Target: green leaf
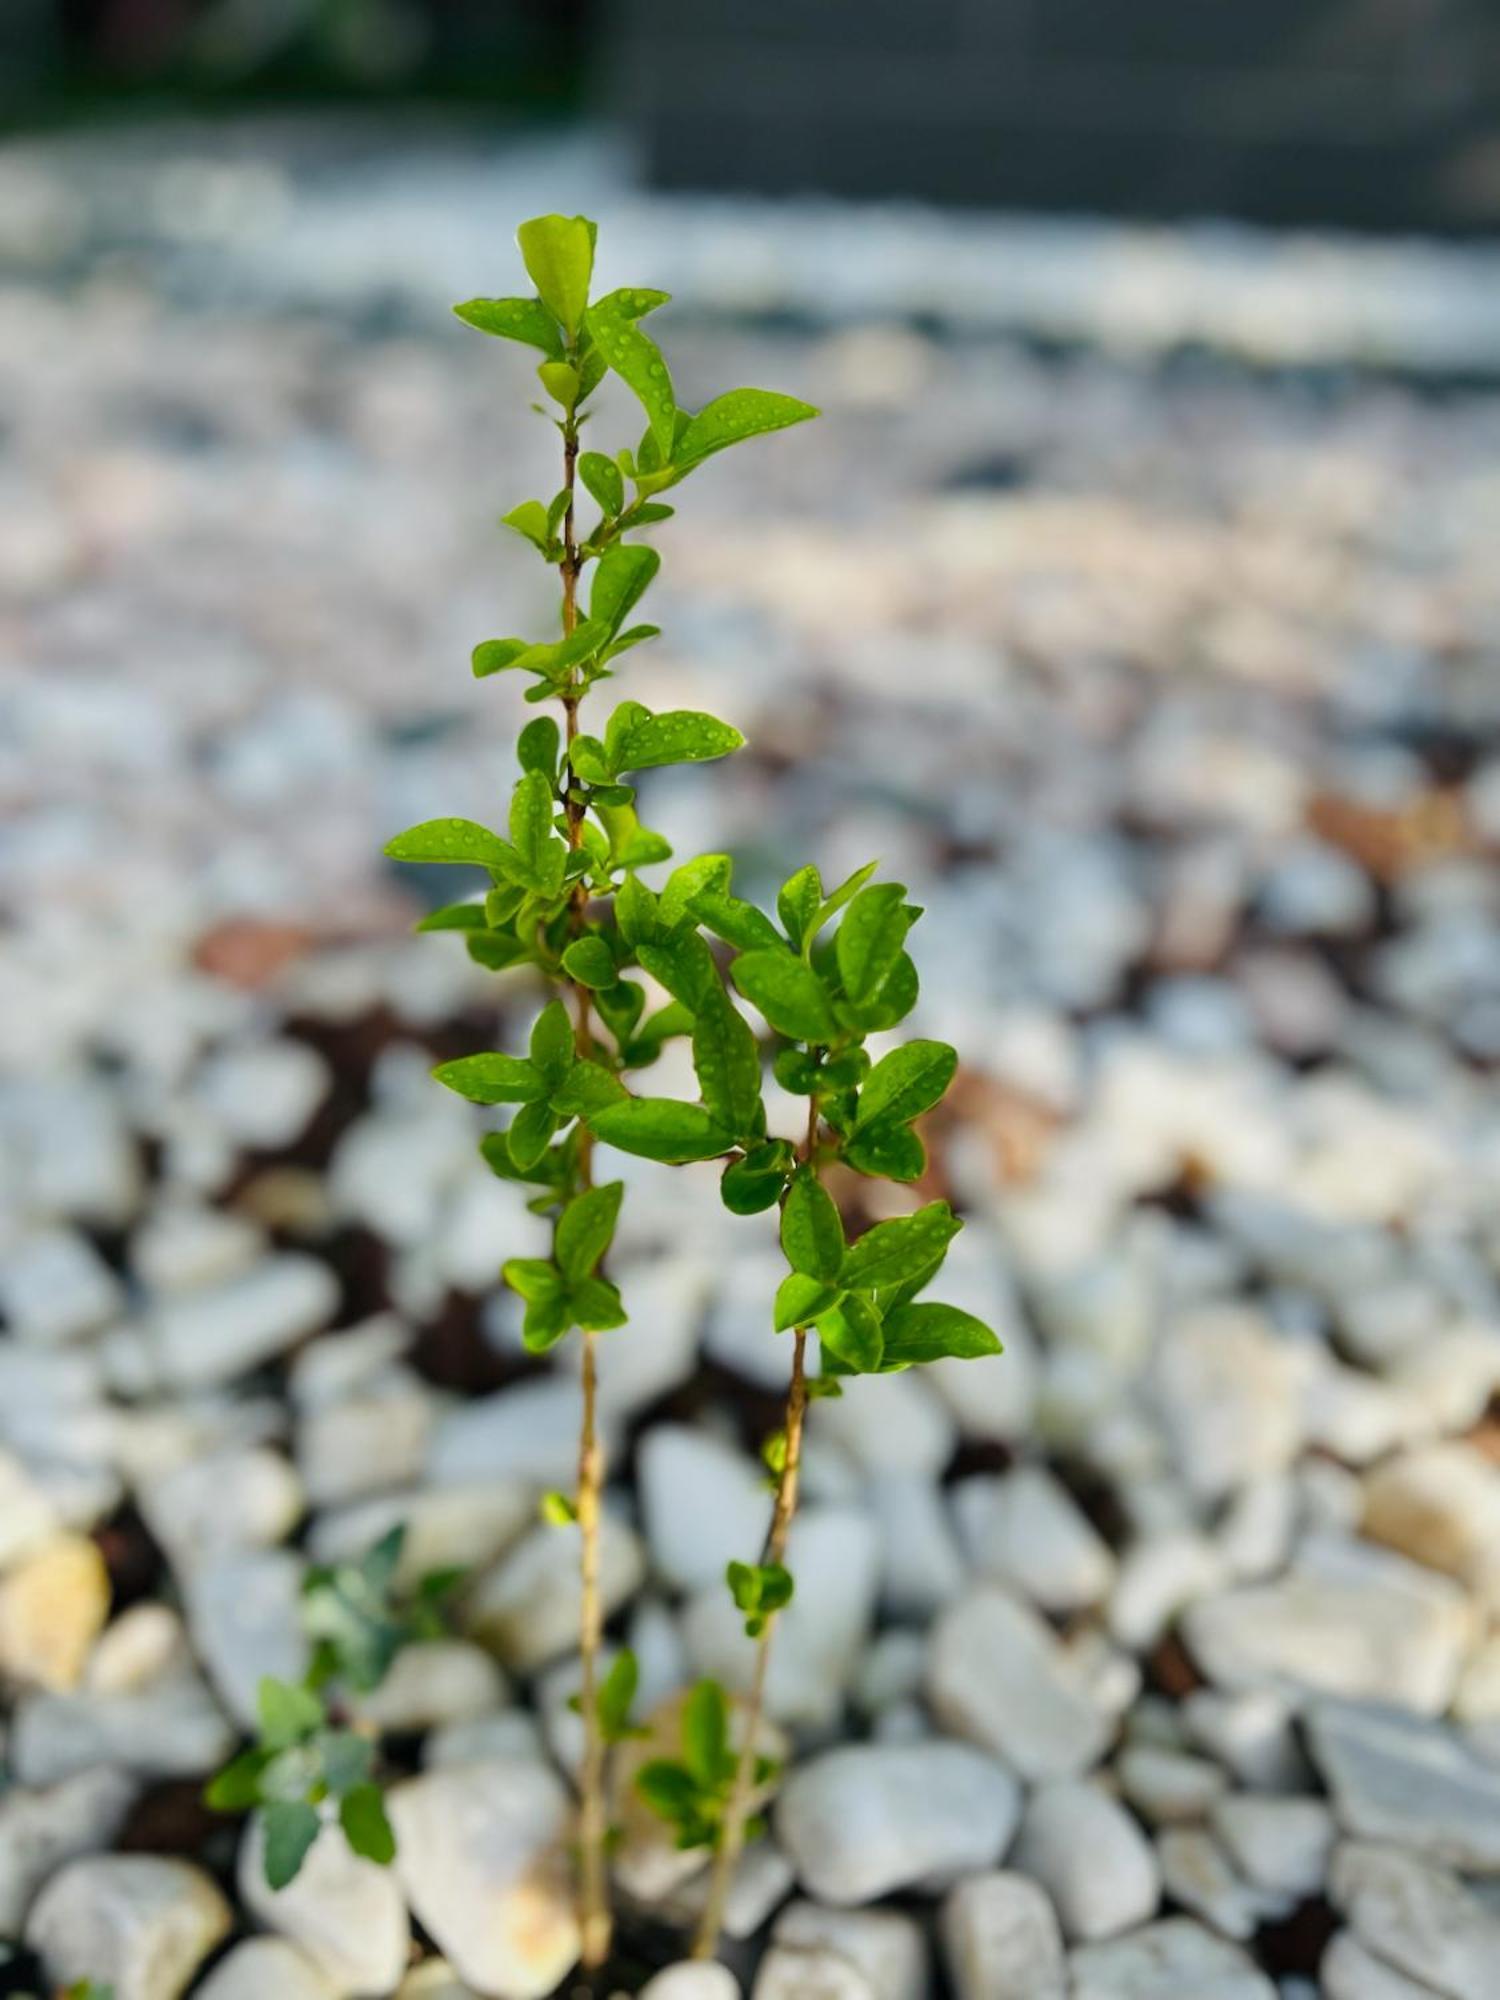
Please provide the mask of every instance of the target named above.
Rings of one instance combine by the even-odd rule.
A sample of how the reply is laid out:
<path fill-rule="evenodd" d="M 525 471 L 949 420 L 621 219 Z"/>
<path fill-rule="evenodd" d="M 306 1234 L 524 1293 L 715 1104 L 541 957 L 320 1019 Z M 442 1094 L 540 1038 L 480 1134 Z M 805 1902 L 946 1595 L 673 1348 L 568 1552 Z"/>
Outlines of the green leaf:
<path fill-rule="evenodd" d="M 510 528 L 545 555 L 553 541 L 546 507 L 540 501 L 528 500 L 517 505 L 501 517 L 502 524 Z"/>
<path fill-rule="evenodd" d="M 590 1124 L 598 1139 L 625 1152 L 669 1164 L 680 1164 L 721 1155 L 732 1146 L 735 1135 L 717 1122 L 705 1108 L 666 1098 L 637 1097 L 612 1104 L 591 1115 Z"/>
<path fill-rule="evenodd" d="M 599 936 L 586 936 L 576 940 L 563 952 L 561 964 L 567 975 L 577 983 L 593 990 L 607 989 L 617 982 L 618 972 L 613 955 L 604 939 Z"/>
<path fill-rule="evenodd" d="M 794 948 L 800 952 L 808 942 L 822 904 L 823 894 L 819 871 L 809 863 L 794 873 L 782 886 L 777 897 L 778 915 Z"/>
<path fill-rule="evenodd" d="M 590 1060 L 579 1060 L 570 1068 L 560 1084 L 554 1087 L 552 1098 L 553 1109 L 562 1117 L 588 1117 L 604 1105 L 625 1099 L 628 1094 L 616 1076 L 602 1065 Z"/>
<path fill-rule="evenodd" d="M 864 1175 L 906 1183 L 920 1179 L 926 1169 L 927 1159 L 925 1147 L 917 1134 L 908 1127 L 881 1124 L 865 1130 L 857 1130 L 844 1143 L 840 1156 L 847 1164 Z"/>
<path fill-rule="evenodd" d="M 204 1801 L 214 1811 L 229 1813 L 246 1811 L 261 1800 L 261 1776 L 273 1754 L 263 1747 L 252 1747 L 240 1753 L 208 1783 L 204 1791 Z"/>
<path fill-rule="evenodd" d="M 382 1794 L 378 1784 L 368 1783 L 351 1789 L 341 1800 L 339 1816 L 350 1849 L 359 1857 L 387 1867 L 395 1858 L 396 1846 L 394 1835 L 386 1814 Z"/>
<path fill-rule="evenodd" d="M 586 315 L 594 255 L 595 225 L 581 216 L 565 217 L 554 213 L 522 223 L 515 234 L 525 266 L 545 306 L 571 335 L 576 334 Z"/>
<path fill-rule="evenodd" d="M 896 965 L 913 918 L 905 906 L 905 889 L 899 884 L 880 884 L 864 888 L 853 898 L 836 935 L 836 958 L 845 995 L 858 1006 L 875 998 Z"/>
<path fill-rule="evenodd" d="M 568 1282 L 574 1285 L 592 1274 L 613 1237 L 623 1193 L 623 1182 L 614 1182 L 585 1191 L 569 1204 L 558 1223 L 555 1240 L 556 1260 Z"/>
<path fill-rule="evenodd" d="M 668 1759 L 654 1759 L 645 1764 L 636 1776 L 635 1783 L 638 1794 L 651 1809 L 670 1822 L 679 1823 L 697 1811 L 699 1787 L 691 1772 L 682 1764 Z"/>
<path fill-rule="evenodd" d="M 905 950 L 898 952 L 893 966 L 873 997 L 862 1002 L 840 1001 L 838 1010 L 846 1025 L 865 1035 L 883 1031 L 895 1026 L 909 1014 L 919 995 L 920 986 L 915 964 Z"/>
<path fill-rule="evenodd" d="M 753 904 L 711 887 L 693 896 L 690 906 L 691 914 L 715 935 L 742 951 L 762 949 L 784 950 L 782 939 L 768 918 Z"/>
<path fill-rule="evenodd" d="M 499 1052 L 488 1052 L 446 1062 L 432 1071 L 435 1081 L 472 1102 L 487 1105 L 534 1102 L 546 1094 L 546 1081 L 531 1062 Z"/>
<path fill-rule="evenodd" d="M 745 738 L 737 729 L 708 714 L 691 711 L 670 711 L 655 715 L 646 714 L 625 730 L 611 759 L 617 772 L 712 760 L 729 754 L 743 746 Z"/>
<path fill-rule="evenodd" d="M 631 1733 L 630 1712 L 637 1694 L 639 1671 L 636 1655 L 627 1647 L 616 1656 L 596 1692 L 596 1712 L 605 1742 L 619 1742 Z"/>
<path fill-rule="evenodd" d="M 782 1248 L 793 1271 L 827 1283 L 839 1279 L 845 1251 L 844 1234 L 837 1207 L 810 1167 L 800 1167 L 790 1186 L 782 1210 L 780 1233 Z"/>
<path fill-rule="evenodd" d="M 532 1102 L 522 1107 L 507 1129 L 506 1136 L 510 1157 L 514 1165 L 523 1172 L 537 1164 L 557 1131 L 559 1121 L 551 1106 L 544 1102 Z"/>
<path fill-rule="evenodd" d="M 719 976 L 707 944 L 696 932 L 684 929 L 670 935 L 637 944 L 636 950 L 640 965 L 678 1001 L 695 1014 L 705 995 L 720 985 Z"/>
<path fill-rule="evenodd" d="M 731 973 L 739 992 L 757 1008 L 774 1030 L 792 1040 L 821 1044 L 832 1042 L 838 1030 L 827 996 L 815 972 L 805 962 L 784 949 L 743 952 L 732 964 Z"/>
<path fill-rule="evenodd" d="M 658 920 L 658 897 L 632 873 L 620 884 L 614 898 L 614 916 L 623 937 L 633 947 L 654 935 Z"/>
<path fill-rule="evenodd" d="M 575 1321 L 567 1294 L 560 1294 L 554 1298 L 534 1301 L 528 1304 L 523 1320 L 522 1337 L 527 1352 L 538 1354 L 547 1353 L 568 1331 Z"/>
<path fill-rule="evenodd" d="M 627 1323 L 627 1316 L 617 1287 L 608 1280 L 594 1277 L 582 1280 L 573 1291 L 569 1301 L 572 1315 L 577 1324 L 586 1331 L 596 1332 L 609 1330 Z"/>
<path fill-rule="evenodd" d="M 540 1011 L 533 1025 L 529 1040 L 530 1060 L 549 1085 L 555 1086 L 569 1073 L 576 1059 L 574 1027 L 562 1000 L 553 1000 Z"/>
<path fill-rule="evenodd" d="M 578 1517 L 576 1502 L 560 1491 L 554 1490 L 544 1494 L 538 1505 L 543 1521 L 550 1525 L 560 1527 L 576 1525 Z"/>
<path fill-rule="evenodd" d="M 624 486 L 620 471 L 611 459 L 599 452 L 584 452 L 578 460 L 578 472 L 586 488 L 606 516 L 613 517 L 621 513 L 624 506 Z"/>
<path fill-rule="evenodd" d="M 851 1247 L 842 1268 L 841 1281 L 848 1289 L 870 1291 L 896 1286 L 931 1268 L 963 1226 L 944 1201 L 936 1201 L 909 1215 L 874 1225 Z"/>
<path fill-rule="evenodd" d="M 319 1697 L 304 1686 L 264 1676 L 257 1688 L 257 1713 L 260 1735 L 266 1748 L 277 1749 L 295 1744 L 323 1725 L 325 1718 L 323 1704 Z"/>
<path fill-rule="evenodd" d="M 515 863 L 514 850 L 497 835 L 475 822 L 461 818 L 441 818 L 421 823 L 392 838 L 384 847 L 383 854 L 394 860 L 420 864 L 441 863 L 467 864 L 506 871 Z"/>
<path fill-rule="evenodd" d="M 562 886 L 567 850 L 565 844 L 552 830 L 555 801 L 551 784 L 543 773 L 534 769 L 525 773 L 513 791 L 510 813 L 511 839 L 528 884 L 545 894 L 555 894 Z"/>
<path fill-rule="evenodd" d="M 649 586 L 660 567 L 660 556 L 654 549 L 636 544 L 613 543 L 601 556 L 594 572 L 589 604 L 589 619 L 603 625 L 611 637 L 617 633 L 630 612 Z"/>
<path fill-rule="evenodd" d="M 712 889 L 727 893 L 732 877 L 733 860 L 727 854 L 711 853 L 694 858 L 674 868 L 659 897 L 659 914 L 661 922 L 670 928 L 690 916 L 692 902 L 703 891 Z"/>
<path fill-rule="evenodd" d="M 971 1314 L 940 1302 L 917 1302 L 894 1307 L 884 1321 L 885 1344 L 883 1366 L 888 1370 L 948 1357 L 977 1358 L 1002 1353 L 1002 1344 L 992 1330 Z"/>
<path fill-rule="evenodd" d="M 785 1140 L 775 1139 L 754 1146 L 726 1169 L 720 1184 L 721 1200 L 730 1213 L 747 1215 L 764 1212 L 780 1199 L 795 1158 L 792 1146 Z"/>
<path fill-rule="evenodd" d="M 664 458 L 671 453 L 676 427 L 676 402 L 668 369 L 657 344 L 636 325 L 629 292 L 614 292 L 597 301 L 588 311 L 588 329 L 607 365 L 633 390 L 646 412 L 653 436 Z"/>
<path fill-rule="evenodd" d="M 915 1040 L 889 1053 L 875 1065 L 859 1096 L 856 1133 L 879 1126 L 906 1124 L 942 1099 L 957 1069 L 957 1053 L 950 1045 L 932 1040 Z"/>
<path fill-rule="evenodd" d="M 814 407 L 788 395 L 752 388 L 734 389 L 713 399 L 686 425 L 670 454 L 675 466 L 686 471 L 718 451 L 744 440 L 801 423 L 821 413 Z"/>
<path fill-rule="evenodd" d="M 840 1301 L 842 1294 L 838 1287 L 825 1284 L 800 1272 L 793 1271 L 781 1282 L 776 1295 L 772 1327 L 778 1332 L 800 1326 L 806 1327 Z"/>
<path fill-rule="evenodd" d="M 454 931 L 482 931 L 488 928 L 487 910 L 482 900 L 447 905 L 430 912 L 415 924 L 414 929 L 419 933 L 430 933 Z"/>
<path fill-rule="evenodd" d="M 269 1805 L 264 1812 L 264 1874 L 269 1887 L 274 1891 L 282 1890 L 295 1878 L 320 1831 L 320 1816 L 314 1807 L 304 1802 L 285 1801 Z"/>
<path fill-rule="evenodd" d="M 538 377 L 546 393 L 566 411 L 571 412 L 579 399 L 581 390 L 580 372 L 565 361 L 544 361 L 537 369 Z M 560 512 L 555 519 L 549 514 L 549 526 L 555 530 L 563 518 Z M 561 512 L 566 513 L 566 502 Z"/>
<path fill-rule="evenodd" d="M 559 726 L 550 715 L 533 718 L 522 730 L 517 745 L 518 758 L 523 771 L 540 773 L 550 784 L 556 777 L 561 745 Z"/>
<path fill-rule="evenodd" d="M 539 299 L 502 298 L 498 299 L 480 297 L 457 305 L 452 309 L 462 321 L 484 333 L 529 344 L 556 360 L 563 359 L 564 348 L 558 325 Z"/>
<path fill-rule="evenodd" d="M 704 1104 L 714 1118 L 739 1138 L 756 1137 L 764 1127 L 760 1093 L 761 1083 L 760 1057 L 754 1033 L 715 977 L 703 985 L 695 1015 L 692 1042 L 693 1062 Z"/>
<path fill-rule="evenodd" d="M 771 1617 L 791 1603 L 794 1593 L 794 1581 L 790 1572 L 780 1563 L 747 1564 L 731 1560 L 727 1568 L 726 1579 L 735 1605 L 745 1615 L 747 1637 L 758 1638 L 764 1633 Z"/>
<path fill-rule="evenodd" d="M 881 1318 L 869 1300 L 849 1293 L 818 1317 L 815 1323 L 821 1344 L 829 1349 L 855 1373 L 877 1372 L 882 1364 L 883 1342 Z"/>
<path fill-rule="evenodd" d="M 694 1686 L 684 1704 L 682 1722 L 684 1761 L 690 1773 L 705 1788 L 719 1787 L 734 1776 L 736 1760 L 729 1742 L 729 1717 L 728 1700 L 723 1687 L 713 1680 L 702 1680 Z"/>
<path fill-rule="evenodd" d="M 529 642 L 519 637 L 483 641 L 474 648 L 471 657 L 471 667 L 474 678 L 485 678 L 517 665 L 525 654 L 534 650 Z"/>

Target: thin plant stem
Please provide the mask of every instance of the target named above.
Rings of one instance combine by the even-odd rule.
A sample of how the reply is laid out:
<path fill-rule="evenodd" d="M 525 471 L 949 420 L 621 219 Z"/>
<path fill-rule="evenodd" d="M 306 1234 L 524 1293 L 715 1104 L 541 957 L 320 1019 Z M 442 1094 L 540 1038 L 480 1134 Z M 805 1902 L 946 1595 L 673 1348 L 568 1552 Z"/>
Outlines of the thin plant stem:
<path fill-rule="evenodd" d="M 605 1744 L 598 1709 L 598 1662 L 602 1629 L 600 1585 L 600 1516 L 605 1467 L 597 1420 L 597 1361 L 594 1332 L 580 1333 L 582 1406 L 579 1441 L 576 1508 L 580 1539 L 580 1701 L 584 1730 L 584 1750 L 580 1774 L 580 1859 L 579 1912 L 581 1956 L 585 1969 L 599 1969 L 609 1957 L 612 1933 L 607 1864 L 608 1819 L 605 1796 Z M 578 443 L 577 427 L 570 415 L 564 427 L 564 486 L 569 498 L 563 519 L 562 620 L 564 636 L 570 636 L 577 624 L 577 586 L 580 569 L 573 504 Z M 594 1053 L 588 988 L 569 980 L 576 1007 L 575 1041 L 579 1057 L 588 1060 Z M 578 1148 L 575 1194 L 592 1187 L 592 1136 L 584 1129 Z M 567 784 L 565 810 L 569 846 L 576 850 L 582 841 L 583 807 Z M 575 934 L 583 928 L 589 894 L 581 877 L 572 888 L 570 921 Z M 568 746 L 577 738 L 580 690 L 563 695 Z"/>
<path fill-rule="evenodd" d="M 778 1614 L 771 1613 L 758 1639 L 752 1678 L 744 1712 L 744 1734 L 711 1868 L 708 1893 L 691 1952 L 695 1959 L 706 1960 L 715 1955 L 734 1874 L 745 1845 L 745 1831 L 752 1799 L 772 1641 Z M 808 1398 L 806 1371 L 807 1327 L 795 1328 L 792 1363 L 786 1407 L 785 1443 L 772 1516 L 761 1559 L 766 1564 L 784 1565 L 790 1529 L 796 1512 L 804 1421 Z M 803 1161 L 814 1158 L 818 1126 L 818 1102 L 815 1095 L 810 1102 L 808 1128 L 800 1156 Z"/>

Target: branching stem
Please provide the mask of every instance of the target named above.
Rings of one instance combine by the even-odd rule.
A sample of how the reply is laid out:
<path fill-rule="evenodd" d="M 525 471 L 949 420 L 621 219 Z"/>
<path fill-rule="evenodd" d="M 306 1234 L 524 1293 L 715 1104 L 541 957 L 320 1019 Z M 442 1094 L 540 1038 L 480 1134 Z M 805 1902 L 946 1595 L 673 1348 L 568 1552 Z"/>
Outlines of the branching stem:
<path fill-rule="evenodd" d="M 707 1898 L 691 1950 L 694 1959 L 711 1959 L 717 1948 L 730 1888 L 743 1849 L 754 1784 L 772 1641 L 778 1613 L 771 1613 L 758 1639 L 751 1685 L 746 1702 L 738 1762 L 713 1859 Z M 808 1398 L 806 1371 L 807 1327 L 795 1328 L 792 1363 L 786 1407 L 785 1442 L 771 1522 L 761 1558 L 764 1563 L 784 1566 L 790 1529 L 796 1512 L 804 1422 Z M 808 1125 L 799 1158 L 816 1162 L 819 1109 L 816 1094 L 810 1100 Z"/>
<path fill-rule="evenodd" d="M 594 1332 L 580 1333 L 582 1398 L 576 1502 L 580 1542 L 580 1697 L 585 1741 L 580 1777 L 580 1859 L 579 1914 L 582 1963 L 587 1970 L 599 1969 L 609 1957 L 612 1932 L 607 1859 L 608 1818 L 605 1791 L 605 1745 L 598 1709 L 598 1664 L 602 1627 L 600 1583 L 600 1516 L 605 1467 L 597 1420 L 597 1362 Z M 564 489 L 569 497 L 563 519 L 562 624 L 565 638 L 577 625 L 577 585 L 582 564 L 576 539 L 574 501 L 578 432 L 571 415 L 564 426 Z M 581 1060 L 594 1056 L 588 988 L 570 979 L 576 1010 L 575 1046 Z M 583 804 L 575 795 L 569 765 L 564 765 L 566 830 L 570 848 L 576 851 L 582 842 Z M 578 1147 L 574 1194 L 592 1187 L 592 1138 L 584 1126 Z M 581 875 L 572 888 L 570 922 L 575 935 L 583 929 L 589 892 Z M 568 747 L 576 739 L 581 689 L 563 695 Z"/>

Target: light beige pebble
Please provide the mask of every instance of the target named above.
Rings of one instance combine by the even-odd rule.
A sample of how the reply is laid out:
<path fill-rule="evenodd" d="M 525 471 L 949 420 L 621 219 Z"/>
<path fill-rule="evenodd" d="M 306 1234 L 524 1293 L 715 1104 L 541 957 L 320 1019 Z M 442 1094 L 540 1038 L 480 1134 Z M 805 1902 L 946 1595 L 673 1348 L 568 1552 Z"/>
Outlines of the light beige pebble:
<path fill-rule="evenodd" d="M 292 1944 L 280 1939 L 264 1937 L 245 1940 L 222 1959 L 196 1991 L 192 2000 L 341 2000 L 344 1989 L 330 1980 L 314 1961 Z"/>
<path fill-rule="evenodd" d="M 240 1899 L 259 1922 L 300 1948 L 337 1987 L 355 1993 L 385 1994 L 395 1987 L 407 1967 L 411 1927 L 396 1872 L 354 1855 L 338 1825 L 326 1825 L 309 1850 L 296 1877 L 281 1890 L 273 1890 L 264 1878 L 264 1822 L 258 1813 L 249 1821 L 240 1844 L 237 1878 Z"/>
<path fill-rule="evenodd" d="M 83 1677 L 86 1692 L 103 1696 L 131 1694 L 172 1673 L 191 1668 L 191 1651 L 180 1615 L 167 1604 L 146 1601 L 129 1607 L 106 1626 L 93 1648 Z"/>
<path fill-rule="evenodd" d="M 71 1690 L 80 1683 L 90 1654 L 108 1616 L 111 1590 L 108 1572 L 96 1543 L 82 1535 L 60 1535 L 34 1548 L 0 1579 L 0 1669 L 21 1682 L 55 1691 Z"/>

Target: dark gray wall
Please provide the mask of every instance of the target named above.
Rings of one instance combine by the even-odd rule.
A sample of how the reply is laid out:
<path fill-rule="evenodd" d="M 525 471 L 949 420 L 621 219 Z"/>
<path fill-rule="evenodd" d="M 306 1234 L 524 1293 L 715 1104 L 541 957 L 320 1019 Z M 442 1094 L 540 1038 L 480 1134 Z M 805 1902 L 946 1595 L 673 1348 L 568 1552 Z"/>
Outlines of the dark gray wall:
<path fill-rule="evenodd" d="M 1368 228 L 1471 230 L 1500 227 L 1500 0 L 752 0 L 617 0 L 613 18 L 616 98 L 644 139 L 651 176 L 659 185 L 858 193 L 1172 217 L 1219 214 L 1273 222 L 1332 222 Z"/>

